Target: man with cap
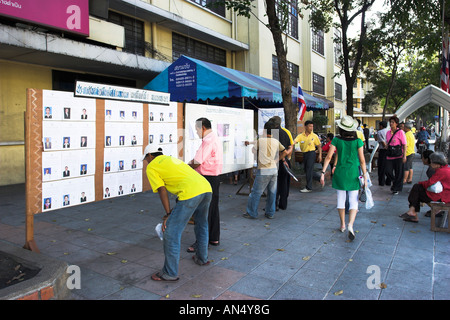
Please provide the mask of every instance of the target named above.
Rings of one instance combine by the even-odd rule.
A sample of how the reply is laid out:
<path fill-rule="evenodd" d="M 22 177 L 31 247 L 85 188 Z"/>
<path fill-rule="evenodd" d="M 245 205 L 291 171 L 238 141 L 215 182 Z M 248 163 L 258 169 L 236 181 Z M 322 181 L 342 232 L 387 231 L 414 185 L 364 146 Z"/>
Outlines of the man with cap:
<path fill-rule="evenodd" d="M 146 160 L 148 164 L 146 169 L 146 173 L 154 193 L 158 192 L 160 197 L 161 202 L 166 213 L 163 219 L 162 231 L 164 232 L 164 248 L 165 260 L 163 269 L 151 276 L 152 280 L 159 281 L 177 281 L 180 251 L 181 236 L 191 216 L 194 216 L 195 222 L 194 232 L 198 246 L 193 257 L 195 263 L 201 265 L 206 265 L 210 263 L 207 259 L 208 251 L 208 213 L 212 195 L 212 190 L 208 181 L 188 165 L 179 159 L 162 154 L 162 149 L 154 145 L 147 145 L 143 153 L 142 161 Z M 168 194 L 168 192 L 176 195 L 178 199 L 175 206 L 171 210 Z"/>

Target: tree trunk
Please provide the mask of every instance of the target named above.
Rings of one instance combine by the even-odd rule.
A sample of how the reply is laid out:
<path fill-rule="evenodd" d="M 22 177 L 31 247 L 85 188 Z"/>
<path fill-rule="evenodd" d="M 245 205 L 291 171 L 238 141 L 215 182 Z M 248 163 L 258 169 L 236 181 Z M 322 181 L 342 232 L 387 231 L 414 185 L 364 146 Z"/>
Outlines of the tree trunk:
<path fill-rule="evenodd" d="M 276 13 L 275 0 L 266 0 L 266 11 L 268 18 L 270 28 L 273 38 L 277 56 L 281 90 L 285 117 L 285 124 L 287 129 L 291 132 L 294 137 L 297 133 L 297 104 L 293 103 L 292 98 L 292 87 L 290 81 L 290 74 L 287 66 L 286 49 L 282 39 L 283 35 L 277 14 Z"/>

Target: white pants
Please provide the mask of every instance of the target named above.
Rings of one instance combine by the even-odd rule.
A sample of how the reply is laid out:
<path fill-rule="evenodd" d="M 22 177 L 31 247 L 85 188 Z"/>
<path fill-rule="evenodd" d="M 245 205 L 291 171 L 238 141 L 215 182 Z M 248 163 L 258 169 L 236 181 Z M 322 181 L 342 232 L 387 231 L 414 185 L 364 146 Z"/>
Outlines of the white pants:
<path fill-rule="evenodd" d="M 349 210 L 356 209 L 357 211 L 358 207 L 358 197 L 359 191 L 357 190 L 349 191 L 341 190 L 337 190 L 337 209 L 345 209 L 346 197 L 347 191 L 349 196 L 348 198 L 349 202 Z"/>

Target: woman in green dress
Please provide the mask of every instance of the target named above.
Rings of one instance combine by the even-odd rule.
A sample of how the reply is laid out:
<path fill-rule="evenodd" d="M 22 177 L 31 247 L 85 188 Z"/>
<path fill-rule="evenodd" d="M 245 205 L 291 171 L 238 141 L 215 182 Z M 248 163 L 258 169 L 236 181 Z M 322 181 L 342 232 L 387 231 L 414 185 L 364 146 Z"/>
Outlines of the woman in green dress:
<path fill-rule="evenodd" d="M 337 150 L 337 162 L 332 180 L 332 187 L 337 190 L 337 207 L 341 221 L 340 231 L 344 232 L 346 228 L 345 223 L 345 205 L 347 192 L 349 196 L 349 209 L 348 236 L 350 240 L 354 240 L 355 236 L 353 226 L 358 209 L 358 192 L 360 188 L 360 183 L 359 178 L 360 174 L 359 167 L 361 167 L 364 178 L 364 185 L 367 185 L 366 171 L 366 167 L 363 148 L 363 141 L 357 137 L 356 131 L 359 123 L 350 116 L 344 116 L 338 123 L 340 136 L 335 137 L 332 141 L 323 166 L 325 171 L 328 166 L 335 150 Z M 324 172 L 323 170 L 320 181 L 324 186 Z"/>

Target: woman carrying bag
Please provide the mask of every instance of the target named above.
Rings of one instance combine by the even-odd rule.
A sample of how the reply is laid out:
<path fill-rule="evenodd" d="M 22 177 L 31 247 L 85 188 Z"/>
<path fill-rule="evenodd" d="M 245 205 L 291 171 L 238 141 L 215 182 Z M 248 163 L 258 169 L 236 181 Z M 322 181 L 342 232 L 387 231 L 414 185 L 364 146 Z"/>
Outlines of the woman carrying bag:
<path fill-rule="evenodd" d="M 349 197 L 349 211 L 348 236 L 350 240 L 355 240 L 355 234 L 353 230 L 353 226 L 358 209 L 358 195 L 360 187 L 359 175 L 360 177 L 359 166 L 363 170 L 364 186 L 367 185 L 366 167 L 363 148 L 363 144 L 362 140 L 357 138 L 356 131 L 359 123 L 350 116 L 344 116 L 338 123 L 340 136 L 333 139 L 323 165 L 324 171 L 328 167 L 335 150 L 337 150 L 337 164 L 332 179 L 332 187 L 337 190 L 337 207 L 341 222 L 340 231 L 343 232 L 346 230 L 345 217 L 345 210 L 346 194 L 348 191 Z M 323 171 L 319 182 L 324 186 L 324 176 L 325 172 Z"/>
<path fill-rule="evenodd" d="M 386 168 L 386 173 L 388 180 L 392 181 L 391 192 L 394 194 L 398 194 L 402 190 L 403 186 L 404 168 L 404 164 L 406 161 L 406 154 L 407 144 L 406 137 L 404 131 L 398 128 L 399 120 L 396 116 L 392 116 L 389 120 L 390 126 L 390 130 L 386 134 L 387 147 Z"/>

